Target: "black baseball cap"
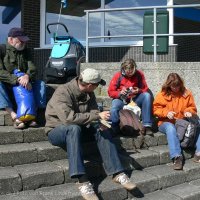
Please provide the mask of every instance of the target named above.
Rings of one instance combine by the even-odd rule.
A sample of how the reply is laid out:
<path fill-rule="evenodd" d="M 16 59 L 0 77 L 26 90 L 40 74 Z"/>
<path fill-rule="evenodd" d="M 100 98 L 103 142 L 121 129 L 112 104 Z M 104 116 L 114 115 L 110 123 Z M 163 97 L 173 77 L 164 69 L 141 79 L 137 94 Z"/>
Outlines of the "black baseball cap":
<path fill-rule="evenodd" d="M 28 36 L 25 34 L 23 29 L 21 28 L 15 28 L 17 27 L 10 29 L 9 34 L 8 32 L 8 37 L 17 37 L 20 41 L 25 42 L 29 41 L 30 40 Z"/>

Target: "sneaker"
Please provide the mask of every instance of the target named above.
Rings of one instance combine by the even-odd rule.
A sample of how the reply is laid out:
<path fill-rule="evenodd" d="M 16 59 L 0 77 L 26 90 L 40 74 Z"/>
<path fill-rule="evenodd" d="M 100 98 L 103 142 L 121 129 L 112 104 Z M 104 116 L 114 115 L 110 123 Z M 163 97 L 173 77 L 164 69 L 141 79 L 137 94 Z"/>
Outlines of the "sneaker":
<path fill-rule="evenodd" d="M 136 184 L 131 182 L 128 176 L 124 173 L 121 173 L 119 174 L 113 178 L 113 181 L 120 184 L 125 188 L 128 190 L 132 190 L 137 187 Z"/>
<path fill-rule="evenodd" d="M 99 200 L 99 199 L 95 193 L 93 189 L 92 184 L 89 182 L 86 182 L 82 183 L 76 183 L 78 184 L 78 188 L 82 196 L 85 200 Z"/>
<path fill-rule="evenodd" d="M 181 156 L 177 156 L 179 157 L 175 157 L 173 163 L 173 169 L 176 170 L 182 170 L 183 168 L 183 157 Z"/>
<path fill-rule="evenodd" d="M 195 153 L 193 160 L 194 162 L 199 163 L 200 163 L 200 155 L 196 155 Z"/>
<path fill-rule="evenodd" d="M 116 126 L 111 126 L 113 134 L 114 134 L 114 136 L 120 135 L 121 133 L 120 126 L 118 124 L 117 126 L 115 125 Z"/>

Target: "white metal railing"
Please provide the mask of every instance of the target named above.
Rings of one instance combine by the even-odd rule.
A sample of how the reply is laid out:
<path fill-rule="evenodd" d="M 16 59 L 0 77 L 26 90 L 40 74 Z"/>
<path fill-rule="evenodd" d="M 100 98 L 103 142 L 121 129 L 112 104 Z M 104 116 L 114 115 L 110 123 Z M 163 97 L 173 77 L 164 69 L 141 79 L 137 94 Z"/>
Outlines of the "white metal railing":
<path fill-rule="evenodd" d="M 200 7 L 200 4 L 189 4 L 187 5 L 179 5 L 159 6 L 153 6 L 139 7 L 121 8 L 103 9 L 89 10 L 85 10 L 86 14 L 86 62 L 90 61 L 89 60 L 89 40 L 91 39 L 110 38 L 122 38 L 127 37 L 125 38 L 132 37 L 145 37 L 150 36 L 154 38 L 154 45 L 153 43 L 154 50 L 154 54 L 153 52 L 154 58 L 154 62 L 158 61 L 157 60 L 157 37 L 160 36 L 196 36 L 200 35 L 200 33 L 177 33 L 161 34 L 157 34 L 157 22 L 156 18 L 157 9 L 166 9 L 183 8 Z M 103 12 L 103 13 L 107 12 L 124 11 L 143 10 L 151 10 L 149 9 L 153 9 L 153 22 L 154 30 L 153 34 L 128 35 L 124 35 L 106 36 L 89 36 L 89 14 L 92 13 L 96 13 Z"/>

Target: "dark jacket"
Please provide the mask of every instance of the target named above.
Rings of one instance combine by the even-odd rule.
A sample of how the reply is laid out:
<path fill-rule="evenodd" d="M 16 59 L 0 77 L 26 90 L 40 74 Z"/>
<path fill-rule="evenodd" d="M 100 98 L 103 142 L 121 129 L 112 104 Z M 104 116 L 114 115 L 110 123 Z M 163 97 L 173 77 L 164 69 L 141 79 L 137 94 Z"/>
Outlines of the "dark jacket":
<path fill-rule="evenodd" d="M 78 125 L 86 125 L 95 120 L 101 119 L 100 118 L 95 96 L 93 92 L 89 93 L 85 93 L 81 92 L 78 86 L 77 82 L 78 78 L 76 78 L 71 81 L 65 84 L 61 85 L 57 88 L 49 102 L 48 102 L 45 115 L 46 119 L 46 127 L 55 127 L 59 125 L 77 124 Z"/>
<path fill-rule="evenodd" d="M 17 78 L 16 76 L 12 74 L 14 69 L 20 69 L 20 71 L 21 71 L 28 74 L 30 78 L 31 81 L 35 80 L 36 70 L 36 68 L 31 59 L 31 56 L 29 51 L 26 47 L 24 50 L 20 51 L 17 50 L 12 46 L 7 43 L 6 46 L 6 54 L 3 59 L 3 61 L 0 57 L 0 81 L 8 83 L 14 85 L 16 84 Z"/>

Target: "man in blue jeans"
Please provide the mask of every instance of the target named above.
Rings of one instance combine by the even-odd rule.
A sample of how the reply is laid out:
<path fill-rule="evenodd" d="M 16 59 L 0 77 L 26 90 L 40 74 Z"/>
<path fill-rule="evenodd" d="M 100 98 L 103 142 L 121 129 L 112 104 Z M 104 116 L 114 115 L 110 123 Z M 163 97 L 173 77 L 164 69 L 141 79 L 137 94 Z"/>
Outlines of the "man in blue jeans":
<path fill-rule="evenodd" d="M 92 134 L 96 140 L 99 151 L 101 155 L 106 173 L 113 176 L 113 181 L 118 183 L 129 190 L 135 189 L 136 185 L 130 182 L 130 180 L 127 175 L 123 172 L 124 170 L 119 159 L 118 154 L 111 135 L 110 130 L 100 123 L 101 120 L 108 120 L 110 116 L 109 111 L 99 112 L 95 96 L 93 91 L 97 88 L 99 84 L 105 85 L 105 81 L 101 77 L 97 70 L 88 68 L 83 71 L 80 76 L 65 84 L 58 87 L 48 103 L 45 115 L 46 117 L 46 127 L 52 128 L 48 135 L 48 139 L 52 144 L 66 149 L 68 153 L 69 167 L 69 171 L 71 178 L 77 178 L 78 182 L 77 184 L 83 198 L 87 200 L 94 200 L 98 199 L 86 174 L 84 164 L 81 140 L 89 134 Z"/>
<path fill-rule="evenodd" d="M 36 67 L 32 61 L 31 54 L 30 50 L 26 47 L 27 42 L 31 39 L 27 36 L 22 28 L 11 28 L 8 34 L 7 42 L 5 46 L 1 45 L 0 52 L 0 109 L 4 109 L 10 114 L 16 128 L 22 129 L 25 128 L 25 123 L 16 118 L 17 116 L 13 108 L 13 105 L 11 100 L 13 95 L 13 91 L 12 90 L 13 86 L 20 85 L 28 90 L 33 89 L 36 105 L 37 108 L 46 108 L 46 87 L 44 82 L 36 79 Z M 14 70 L 18 70 L 24 73 L 24 75 L 20 77 L 14 76 Z M 34 121 L 32 121 L 27 125 L 31 126 L 35 126 L 38 124 Z"/>

